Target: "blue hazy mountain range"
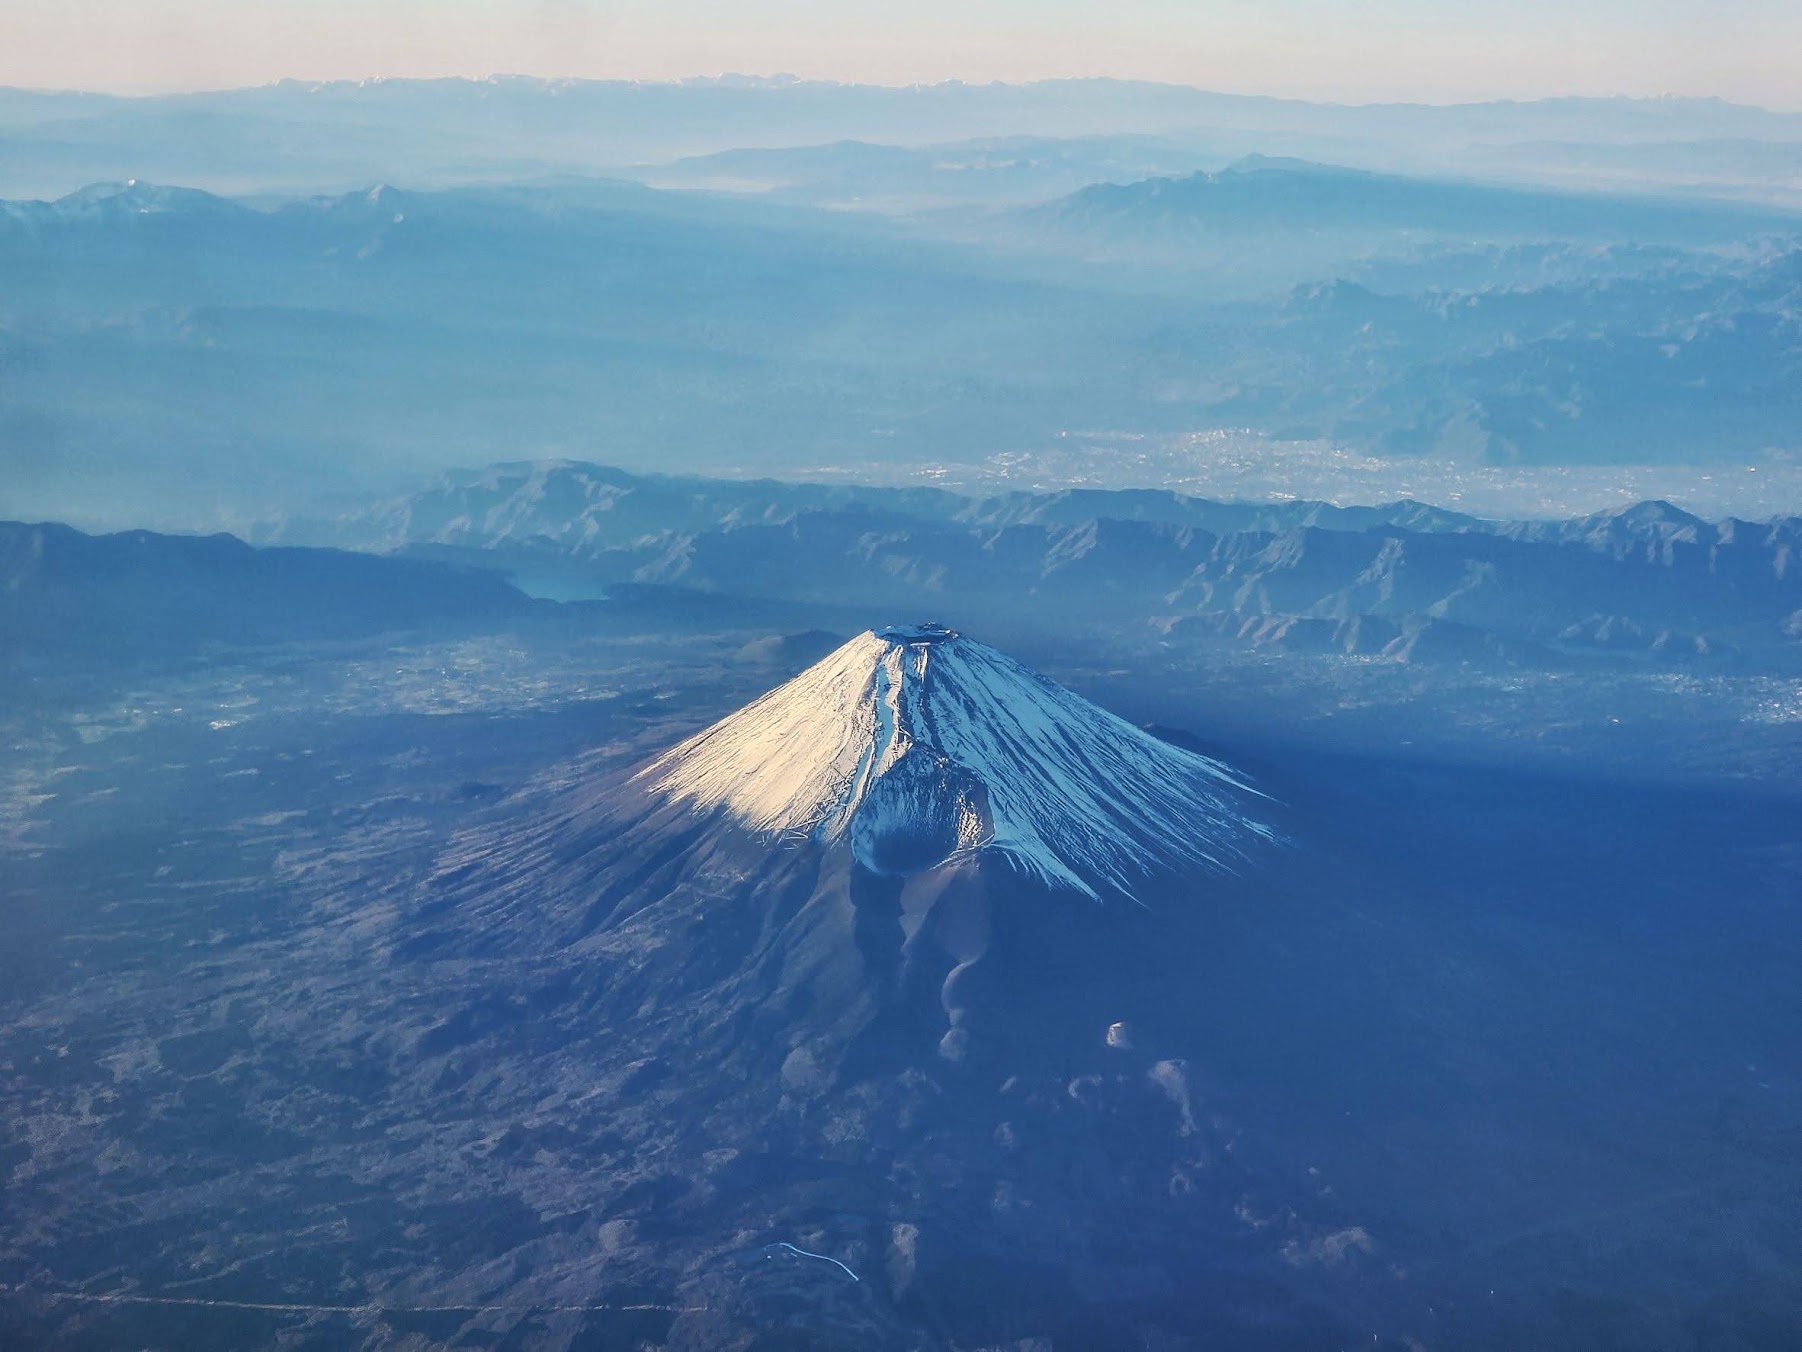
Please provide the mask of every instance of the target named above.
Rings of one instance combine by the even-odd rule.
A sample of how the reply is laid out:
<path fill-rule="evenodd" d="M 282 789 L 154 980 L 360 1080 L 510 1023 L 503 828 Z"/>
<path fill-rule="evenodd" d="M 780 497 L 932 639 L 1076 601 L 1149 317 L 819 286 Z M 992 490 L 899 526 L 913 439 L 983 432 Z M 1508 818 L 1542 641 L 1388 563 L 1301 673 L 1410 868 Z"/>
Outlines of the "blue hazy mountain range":
<path fill-rule="evenodd" d="M 431 626 L 482 625 L 520 613 L 526 598 L 495 576 L 400 559 L 372 561 L 361 555 L 337 550 L 294 548 L 255 549 L 230 536 L 184 537 L 137 531 L 92 537 L 63 526 L 0 524 L 0 574 L 9 599 L 0 609 L 0 639 L 18 670 L 48 660 L 100 671 L 119 661 L 200 660 L 222 648 L 341 638 Z"/>
<path fill-rule="evenodd" d="M 291 508 L 305 496 L 493 459 L 565 455 L 649 467 L 787 471 L 804 464 L 907 467 L 942 457 L 1053 447 L 1080 428 L 1151 437 L 1229 426 L 1287 438 L 1332 438 L 1369 453 L 1483 463 L 1717 465 L 1796 446 L 1801 394 L 1796 234 L 1773 208 L 1581 196 L 1373 175 L 1263 159 L 1211 176 L 1080 191 L 1051 205 L 910 221 L 600 180 L 415 192 L 392 188 L 258 205 L 141 181 L 0 206 L 0 426 L 9 466 L 0 506 L 11 515 L 196 529 Z"/>
<path fill-rule="evenodd" d="M 587 624 L 631 627 L 660 612 L 659 627 L 677 632 L 737 610 L 792 624 L 834 624 L 851 614 L 932 612 L 990 633 L 1044 633 L 1068 625 L 1119 650 L 1249 648 L 1503 667 L 1794 673 L 1802 668 L 1802 579 L 1789 562 L 1802 547 L 1802 518 L 1705 521 L 1663 502 L 1562 521 L 1488 521 L 1410 501 L 1356 509 L 1320 503 L 1226 504 L 1161 492 L 1008 493 L 982 499 L 941 492 L 639 476 L 599 466 L 554 462 L 455 474 L 412 495 L 334 518 L 267 525 L 261 534 L 314 546 L 251 548 L 229 536 L 85 535 L 62 526 L 9 525 L 2 530 L 0 632 L 26 666 L 47 655 L 199 656 L 209 645 L 270 643 L 522 620 L 555 600 L 579 602 Z"/>
<path fill-rule="evenodd" d="M 1416 173 L 1434 169 L 1579 192 L 1661 193 L 1669 198 L 1710 198 L 1792 208 L 1802 205 L 1802 140 L 1713 139 L 1615 143 L 1529 142 L 1473 148 L 1471 156 L 1455 164 L 1371 152 L 1342 138 L 1297 136 L 1219 129 L 1181 136 L 1105 135 L 1065 138 L 1034 136 L 989 137 L 917 146 L 849 140 L 819 145 L 739 148 L 657 164 L 618 167 L 611 172 L 656 186 L 708 189 L 856 210 L 912 213 L 961 205 L 1043 202 L 1097 184 L 1129 184 L 1157 176 L 1176 177 L 1225 168 L 1281 145 L 1292 159 L 1375 163 Z"/>
<path fill-rule="evenodd" d="M 1709 99 L 1554 99 L 1441 107 L 1402 104 L 1353 106 L 1220 94 L 1178 86 L 1109 80 L 1054 80 L 1021 85 L 947 83 L 896 88 L 795 80 L 730 77 L 669 83 L 501 78 L 310 83 L 290 80 L 258 88 L 135 98 L 0 89 L 0 194 L 58 196 L 88 182 L 134 177 L 189 182 L 220 191 L 325 190 L 396 177 L 422 186 L 560 172 L 592 173 L 747 147 L 794 147 L 854 139 L 910 146 L 983 137 L 1167 136 L 1229 156 L 1257 150 L 1394 168 L 1505 169 L 1527 177 L 1559 173 L 1561 155 L 1520 151 L 1522 144 L 1636 145 L 1645 182 L 1694 182 L 1679 148 L 1667 164 L 1653 147 L 1709 139 L 1802 143 L 1802 117 Z"/>
<path fill-rule="evenodd" d="M 285 523 L 278 534 L 499 570 L 541 595 L 605 597 L 613 586 L 649 584 L 803 604 L 942 609 L 951 621 L 999 631 L 1073 624 L 1131 646 L 1176 635 L 1300 650 L 1537 663 L 1604 657 L 1792 670 L 1802 658 L 1802 579 L 1789 562 L 1802 544 L 1802 517 L 1708 522 L 1661 501 L 1562 521 L 1489 521 L 1415 502 L 1348 508 L 1323 503 L 1231 504 L 1154 491 L 1014 493 L 979 498 L 928 490 L 856 488 L 637 476 L 590 464 L 505 465 L 451 476 L 413 495 L 327 521 Z"/>
<path fill-rule="evenodd" d="M 1162 262 L 1191 266 L 1212 238 L 1230 244 L 1247 232 L 1370 233 L 1374 253 L 1386 237 L 1423 238 L 1441 237 L 1509 241 L 1559 240 L 1708 246 L 1765 233 L 1794 233 L 1798 220 L 1793 211 L 1679 199 L 1627 198 L 1385 174 L 1289 159 L 1250 155 L 1217 172 L 1149 178 L 1126 184 L 1097 184 L 1023 214 L 1025 222 L 1069 233 L 1103 250 L 1154 249 Z"/>

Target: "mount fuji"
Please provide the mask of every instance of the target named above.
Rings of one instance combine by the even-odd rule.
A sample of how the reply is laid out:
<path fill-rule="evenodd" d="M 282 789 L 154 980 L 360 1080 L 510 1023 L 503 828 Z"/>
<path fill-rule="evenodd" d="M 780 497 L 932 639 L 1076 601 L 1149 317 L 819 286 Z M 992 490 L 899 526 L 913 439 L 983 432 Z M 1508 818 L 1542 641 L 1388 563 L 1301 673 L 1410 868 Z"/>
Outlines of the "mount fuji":
<path fill-rule="evenodd" d="M 397 1034 L 512 1093 L 509 1066 L 562 1086 L 553 1114 L 592 1175 L 547 1184 L 546 1198 L 605 1193 L 611 1277 L 689 1293 L 734 1326 L 784 1329 L 761 1346 L 900 1348 L 1013 1344 L 1049 1319 L 1103 1347 L 1120 1313 L 1248 1348 L 1334 1344 L 1346 1315 L 1294 1294 L 1300 1254 L 1355 1245 L 1334 1276 L 1362 1282 L 1365 1238 L 1303 1169 L 1241 1163 L 1238 1128 L 1200 1067 L 1222 1029 L 1257 1008 L 1266 1040 L 1286 1024 L 1278 985 L 1248 987 L 1236 964 L 1269 948 L 1289 901 L 1271 888 L 1295 851 L 1270 847 L 1290 813 L 1227 766 L 1157 738 L 972 638 L 932 624 L 868 630 L 736 713 L 661 746 L 621 745 L 573 762 L 494 807 L 442 850 L 402 903 L 363 922 L 396 973 L 435 992 Z M 1340 959 L 1337 935 L 1322 930 L 1320 963 L 1284 940 L 1281 963 L 1308 982 Z M 741 1346 L 699 1325 L 670 1347 Z"/>
<path fill-rule="evenodd" d="M 655 792 L 702 812 L 718 811 L 765 838 L 848 843 L 858 862 L 878 874 L 910 874 L 988 850 L 1038 882 L 1095 896 L 1132 893 L 1138 882 L 1154 874 L 1231 868 L 1243 860 L 1243 842 L 1269 833 L 1244 813 L 1251 789 L 1223 765 L 1159 740 L 989 647 L 940 625 L 887 627 L 859 635 L 804 673 L 656 759 L 639 777 Z"/>

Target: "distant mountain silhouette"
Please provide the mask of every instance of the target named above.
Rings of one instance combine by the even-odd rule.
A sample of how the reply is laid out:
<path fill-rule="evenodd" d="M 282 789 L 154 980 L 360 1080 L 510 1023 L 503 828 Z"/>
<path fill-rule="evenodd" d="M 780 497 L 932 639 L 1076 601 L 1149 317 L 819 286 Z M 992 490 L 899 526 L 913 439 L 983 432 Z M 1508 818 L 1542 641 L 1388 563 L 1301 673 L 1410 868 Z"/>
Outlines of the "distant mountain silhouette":
<path fill-rule="evenodd" d="M 1564 521 L 1490 521 L 1408 500 L 1369 508 L 1316 503 L 1224 504 L 1162 491 L 1079 490 L 973 498 L 930 489 L 882 489 L 644 476 L 569 461 L 451 475 L 419 494 L 331 522 L 293 523 L 286 530 L 365 548 L 418 549 L 523 575 L 555 575 L 595 596 L 624 581 L 827 604 L 936 608 L 964 622 L 1005 623 L 1009 617 L 1103 625 L 1120 634 L 1215 635 L 1260 645 L 1342 650 L 1416 660 L 1544 662 L 1633 652 L 1658 660 L 1735 660 L 1787 669 L 1802 658 L 1786 626 L 1802 606 L 1802 575 L 1788 563 L 1802 543 L 1802 518 L 1709 522 L 1657 501 Z"/>

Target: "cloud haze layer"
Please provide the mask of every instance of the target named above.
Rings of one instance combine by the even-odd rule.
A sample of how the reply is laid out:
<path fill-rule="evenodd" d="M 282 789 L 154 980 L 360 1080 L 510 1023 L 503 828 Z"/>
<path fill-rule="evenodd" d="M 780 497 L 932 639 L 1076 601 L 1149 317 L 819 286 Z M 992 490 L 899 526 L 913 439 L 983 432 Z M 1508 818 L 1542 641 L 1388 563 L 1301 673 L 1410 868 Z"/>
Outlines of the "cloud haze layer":
<path fill-rule="evenodd" d="M 1441 0 L 1180 1 L 1007 0 L 829 3 L 819 0 L 776 0 L 752 8 L 713 0 L 363 0 L 154 0 L 12 0 L 0 25 L 0 84 L 150 92 L 256 84 L 286 77 L 321 79 L 521 73 L 549 76 L 666 79 L 728 71 L 791 71 L 806 77 L 890 83 L 1109 75 L 1314 98 L 1436 101 L 1581 93 L 1721 95 L 1783 107 L 1802 106 L 1802 10 L 1784 0 L 1597 1 L 1575 8 L 1539 0 L 1448 4 Z"/>

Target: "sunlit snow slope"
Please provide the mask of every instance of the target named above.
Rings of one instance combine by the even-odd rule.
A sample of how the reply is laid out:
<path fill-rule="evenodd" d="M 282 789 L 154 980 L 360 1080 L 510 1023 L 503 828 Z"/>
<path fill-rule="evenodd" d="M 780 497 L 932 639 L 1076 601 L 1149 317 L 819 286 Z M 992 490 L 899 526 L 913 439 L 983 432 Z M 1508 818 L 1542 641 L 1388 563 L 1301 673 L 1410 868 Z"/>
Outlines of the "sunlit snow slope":
<path fill-rule="evenodd" d="M 910 873 L 980 848 L 999 851 L 1030 876 L 1095 895 L 1126 893 L 1150 874 L 1198 866 L 1231 867 L 1247 837 L 1269 834 L 1237 805 L 1251 792 L 1222 765 L 1165 743 L 983 644 L 932 625 L 865 632 L 792 680 L 666 753 L 641 774 L 654 790 L 702 809 L 723 808 L 755 832 L 790 838 L 848 841 L 861 862 L 881 872 Z"/>

